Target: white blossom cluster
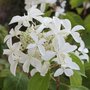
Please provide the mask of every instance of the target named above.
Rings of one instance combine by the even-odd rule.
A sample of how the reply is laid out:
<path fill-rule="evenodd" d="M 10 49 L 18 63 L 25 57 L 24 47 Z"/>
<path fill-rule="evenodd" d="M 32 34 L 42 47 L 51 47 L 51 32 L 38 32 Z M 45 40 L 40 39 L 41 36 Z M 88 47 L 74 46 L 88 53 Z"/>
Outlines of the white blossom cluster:
<path fill-rule="evenodd" d="M 10 70 L 13 75 L 16 75 L 16 69 L 19 63 L 20 64 L 21 64 L 24 72 L 29 73 L 30 73 L 32 77 L 36 72 L 39 72 L 41 76 L 45 76 L 48 71 L 52 69 L 52 66 L 56 71 L 53 72 L 55 77 L 56 77 L 63 74 L 63 73 L 67 76 L 72 76 L 74 72 L 74 70 L 80 70 L 79 66 L 74 62 L 73 61 L 70 55 L 70 53 L 73 53 L 79 57 L 82 61 L 86 59 L 87 61 L 88 59 L 88 54 L 87 56 L 88 50 L 86 47 L 78 31 L 80 30 L 84 30 L 84 27 L 80 25 L 76 25 L 76 26 L 72 28 L 71 23 L 68 19 L 61 19 L 55 16 L 51 17 L 44 17 L 44 13 L 39 9 L 37 8 L 36 4 L 40 3 L 38 2 L 41 1 L 42 1 L 41 5 L 46 4 L 46 2 L 50 3 L 51 4 L 55 2 L 56 0 L 37 0 L 37 3 L 36 0 L 28 0 L 32 2 L 31 4 L 32 4 L 30 8 L 27 11 L 27 15 L 21 16 L 14 16 L 9 24 L 18 23 L 15 28 L 12 28 L 7 36 L 5 37 L 4 42 L 6 42 L 8 49 L 4 49 L 4 54 L 8 56 L 8 60 L 10 64 Z M 76 45 L 71 45 L 67 40 L 67 39 L 69 36 L 75 41 Z M 21 31 L 21 27 L 24 26 L 28 28 L 24 31 Z M 13 39 L 17 40 L 13 42 Z M 25 1 L 29 2 L 27 0 Z M 78 47 L 77 45 L 78 43 Z"/>
<path fill-rule="evenodd" d="M 65 13 L 66 0 L 25 0 L 25 9 L 27 10 L 33 6 L 34 4 L 37 8 L 39 4 L 41 6 L 39 7 L 42 12 L 45 12 L 46 7 L 49 3 L 49 7 L 50 6 L 54 8 L 55 16 L 59 17 L 57 16 L 62 15 L 66 14 L 64 13 L 64 11 Z M 60 4 L 58 5 L 56 5 L 56 3 Z M 59 2 L 57 2 L 57 1 L 58 1 Z"/>

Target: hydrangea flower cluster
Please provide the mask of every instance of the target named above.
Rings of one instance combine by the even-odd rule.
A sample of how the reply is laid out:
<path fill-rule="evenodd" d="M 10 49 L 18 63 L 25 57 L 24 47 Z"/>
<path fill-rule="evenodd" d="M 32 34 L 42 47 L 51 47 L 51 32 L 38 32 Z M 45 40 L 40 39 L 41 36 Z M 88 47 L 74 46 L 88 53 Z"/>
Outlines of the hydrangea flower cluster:
<path fill-rule="evenodd" d="M 33 0 L 26 0 L 27 3 L 29 1 L 33 3 L 29 3 L 27 4 L 31 4 L 29 9 L 27 9 L 27 15 L 21 16 L 14 16 L 10 22 L 11 23 L 9 24 L 18 23 L 15 27 L 10 30 L 9 34 L 5 37 L 4 42 L 6 42 L 8 49 L 4 49 L 4 54 L 8 56 L 8 60 L 10 64 L 10 70 L 13 75 L 16 75 L 16 69 L 18 64 L 21 64 L 24 72 L 29 73 L 30 73 L 32 77 L 36 72 L 39 72 L 41 76 L 45 76 L 48 71 L 52 69 L 52 67 L 56 70 L 54 71 L 53 72 L 55 77 L 56 77 L 63 74 L 63 73 L 67 76 L 72 76 L 74 72 L 73 70 L 80 70 L 79 66 L 74 62 L 73 61 L 70 55 L 70 53 L 72 53 L 79 57 L 81 61 L 86 60 L 88 60 L 88 54 L 87 56 L 88 50 L 86 47 L 78 31 L 80 30 L 84 30 L 84 27 L 80 25 L 76 25 L 76 26 L 72 28 L 72 26 L 70 20 L 66 19 L 61 19 L 55 16 L 51 17 L 44 17 L 44 12 L 42 12 L 42 10 L 37 8 L 38 2 L 41 6 L 44 4 L 49 3 L 51 4 L 56 2 L 56 0 Z M 77 44 L 75 45 L 70 44 L 67 40 L 68 37 L 73 38 L 73 39 Z M 22 31 L 20 28 L 24 26 L 27 27 L 26 30 Z M 14 38 L 14 43 L 13 41 Z M 76 45 L 78 44 L 78 46 Z"/>

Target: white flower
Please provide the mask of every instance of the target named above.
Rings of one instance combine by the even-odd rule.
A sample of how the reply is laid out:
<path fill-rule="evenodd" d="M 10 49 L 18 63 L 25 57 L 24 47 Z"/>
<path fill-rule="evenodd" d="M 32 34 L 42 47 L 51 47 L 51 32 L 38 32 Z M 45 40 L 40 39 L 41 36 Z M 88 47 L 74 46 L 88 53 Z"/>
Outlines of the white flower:
<path fill-rule="evenodd" d="M 40 33 L 46 28 L 49 28 L 49 23 L 53 22 L 52 21 L 52 19 L 48 17 L 37 17 L 37 20 L 41 22 L 41 26 L 40 24 L 39 29 L 38 27 L 36 31 L 38 35 Z"/>
<path fill-rule="evenodd" d="M 49 51 L 46 51 L 44 55 L 42 55 L 42 59 L 46 61 L 47 61 L 53 58 L 56 54 L 55 52 L 51 51 L 47 50 Z"/>
<path fill-rule="evenodd" d="M 85 46 L 85 42 L 84 44 L 83 40 L 81 40 L 79 49 L 78 50 L 83 53 L 88 53 L 89 52 L 87 48 Z"/>
<path fill-rule="evenodd" d="M 12 46 L 12 39 L 10 39 L 7 41 L 7 45 L 9 49 L 4 49 L 3 55 L 4 54 L 8 55 L 9 61 L 10 62 L 12 60 L 14 59 L 11 57 L 15 56 L 13 55 L 19 51 L 21 44 L 20 42 L 16 43 L 15 42 Z"/>
<path fill-rule="evenodd" d="M 79 51 L 75 51 L 74 55 L 75 54 L 82 62 L 85 60 L 87 60 L 89 63 L 89 57 L 87 53 L 80 53 Z"/>
<path fill-rule="evenodd" d="M 18 23 L 23 25 L 27 27 L 30 27 L 30 25 L 29 21 L 31 21 L 31 17 L 30 19 L 27 15 L 21 16 L 17 16 L 19 15 L 15 16 L 14 16 L 10 22 L 9 24 L 15 23 L 18 22 Z"/>
<path fill-rule="evenodd" d="M 55 73 L 54 74 L 55 78 L 56 77 L 63 74 L 64 72 L 65 74 L 65 75 L 70 77 L 71 76 L 73 75 L 73 69 L 76 70 L 80 70 L 79 66 L 75 63 L 73 61 L 72 63 L 71 57 L 70 59 L 69 57 L 65 59 L 65 63 L 63 64 L 61 64 L 61 68 L 57 69 Z"/>
<path fill-rule="evenodd" d="M 23 25 L 27 27 L 30 27 L 30 25 L 29 21 L 32 21 L 33 17 L 35 19 L 37 17 L 41 15 L 43 15 L 43 14 L 40 10 L 35 7 L 37 6 L 32 6 L 29 10 L 28 8 L 27 14 L 28 12 L 28 15 L 20 16 L 14 16 L 10 22 L 9 24 L 15 23 L 18 22 L 18 23 Z"/>
<path fill-rule="evenodd" d="M 25 8 L 27 11 L 30 7 L 31 9 L 31 6 L 36 5 L 36 6 L 40 4 L 40 9 L 43 13 L 45 10 L 47 2 L 49 4 L 53 4 L 57 1 L 55 0 L 25 0 L 25 4 L 26 4 Z"/>
<path fill-rule="evenodd" d="M 33 6 L 29 9 L 28 9 L 27 13 L 28 11 L 28 17 L 32 19 L 33 17 L 35 19 L 36 18 L 42 15 L 44 14 L 40 11 L 40 10 L 35 7 L 37 6 Z"/>
<path fill-rule="evenodd" d="M 58 76 L 64 73 L 68 76 L 69 76 L 73 75 L 73 71 L 70 69 L 74 69 L 79 70 L 79 67 L 77 66 L 78 65 L 73 62 L 72 61 L 68 54 L 69 53 L 73 51 L 77 48 L 75 45 L 70 45 L 69 43 L 65 43 L 65 41 L 63 37 L 59 36 L 58 35 L 58 39 L 57 37 L 53 39 L 53 44 L 54 48 L 57 53 L 57 57 L 52 60 L 56 62 L 60 65 L 61 65 L 61 68 L 56 71 L 54 76 Z"/>
<path fill-rule="evenodd" d="M 39 71 L 36 70 L 35 68 L 31 70 L 31 76 L 35 75 L 37 72 L 39 72 L 41 76 L 45 76 L 49 69 L 50 65 L 50 63 L 48 62 L 44 62 L 41 67 Z"/>
<path fill-rule="evenodd" d="M 66 1 L 62 1 L 61 3 L 60 1 L 60 6 L 58 6 L 56 7 L 55 16 L 58 17 L 60 15 L 65 15 L 64 11 L 65 13 L 65 9 Z"/>
<path fill-rule="evenodd" d="M 9 39 L 10 39 L 15 36 L 18 37 L 19 34 L 20 36 L 21 32 L 19 29 L 21 28 L 21 25 L 17 25 L 15 28 L 15 30 L 13 29 L 10 30 L 9 35 L 8 35 L 4 38 L 4 42 L 5 42 Z"/>
<path fill-rule="evenodd" d="M 56 77 L 63 74 L 64 72 L 66 76 L 72 76 L 73 74 L 73 70 L 68 68 L 58 68 L 60 69 L 56 70 L 56 73 L 55 71 L 54 77 Z"/>
<path fill-rule="evenodd" d="M 41 76 L 45 76 L 49 69 L 50 63 L 48 62 L 44 62 L 41 68 L 40 72 Z"/>
<path fill-rule="evenodd" d="M 53 46 L 56 52 L 62 53 L 66 54 L 64 53 L 69 53 L 77 49 L 77 46 L 73 45 L 69 45 L 71 44 L 65 42 L 64 38 L 61 36 L 59 35 L 53 39 Z"/>
<path fill-rule="evenodd" d="M 39 72 L 41 76 L 45 76 L 46 74 L 54 65 L 59 66 L 58 69 L 55 66 L 54 70 L 56 69 L 54 76 L 56 77 L 63 74 L 63 73 L 67 76 L 72 76 L 74 72 L 73 70 L 80 70 L 79 66 L 74 62 L 73 61 L 69 54 L 72 53 L 73 53 L 77 56 L 82 60 L 87 59 L 88 61 L 89 57 L 87 54 L 88 53 L 88 49 L 86 48 L 84 43 L 80 36 L 79 32 L 76 31 L 84 29 L 84 27 L 80 25 L 76 25 L 76 26 L 72 28 L 71 26 L 71 22 L 67 19 L 61 19 L 57 17 L 61 14 L 64 14 L 65 8 L 64 10 L 66 1 L 64 0 L 60 0 L 60 8 L 59 6 L 55 7 L 56 9 L 55 16 L 53 16 L 53 18 L 48 17 L 44 17 L 44 13 L 43 12 L 45 11 L 46 7 L 47 4 L 51 5 L 56 5 L 56 1 L 58 0 L 25 0 L 25 5 L 26 3 L 25 9 L 26 7 L 27 14 L 23 16 L 14 16 L 11 21 L 10 24 L 14 23 L 18 23 L 18 25 L 14 28 L 16 29 L 11 29 L 11 30 L 7 36 L 5 37 L 4 42 L 6 42 L 8 49 L 4 49 L 4 53 L 2 54 L 6 54 L 8 56 L 8 60 L 10 64 L 10 70 L 13 75 L 16 75 L 16 70 L 17 66 L 19 63 L 22 64 L 23 70 L 24 72 L 32 74 L 30 75 L 32 76 L 38 72 Z M 73 37 L 74 40 L 78 43 L 79 43 L 79 47 L 78 50 L 76 45 L 71 45 L 67 39 L 69 35 Z M 25 31 L 19 31 L 22 26 L 24 26 L 28 29 L 25 29 Z M 13 41 L 14 39 L 12 38 L 18 39 L 19 42 L 14 42 L 18 40 Z M 55 8 L 53 6 L 51 7 Z"/>
<path fill-rule="evenodd" d="M 52 22 L 48 25 L 51 30 L 46 33 L 45 36 L 47 37 L 51 35 L 53 35 L 58 36 L 56 35 L 60 34 L 61 28 L 62 20 L 58 19 L 60 18 L 54 17 L 53 18 Z"/>
<path fill-rule="evenodd" d="M 83 26 L 79 25 L 77 25 L 71 29 L 71 22 L 67 19 L 63 20 L 62 26 L 63 25 L 65 29 L 66 30 L 62 30 L 62 32 L 66 32 L 67 34 L 71 34 L 74 40 L 78 43 L 80 43 L 81 39 L 80 35 L 77 31 L 85 29 Z"/>
<path fill-rule="evenodd" d="M 33 56 L 34 54 L 33 48 L 32 50 L 28 51 L 28 54 L 25 60 L 25 63 L 23 65 L 23 71 L 28 73 L 29 72 L 30 64 L 31 66 L 32 64 L 33 68 L 34 66 L 37 71 L 40 71 L 42 64 L 41 66 L 41 61 L 36 58 Z"/>
<path fill-rule="evenodd" d="M 12 42 L 10 38 L 7 42 L 7 45 L 9 49 L 4 49 L 3 55 L 4 54 L 8 55 L 8 60 L 10 64 L 10 70 L 13 75 L 16 75 L 16 68 L 18 63 L 24 63 L 25 58 L 24 60 L 24 54 L 19 50 L 21 45 L 21 43 L 20 42 L 14 43 L 12 46 Z"/>
<path fill-rule="evenodd" d="M 27 47 L 28 49 L 32 49 L 37 47 L 42 55 L 46 54 L 45 53 L 45 49 L 43 45 L 46 40 L 43 38 L 42 37 L 39 41 L 39 39 L 35 32 L 31 32 L 30 35 L 32 39 L 33 39 L 35 43 L 30 43 Z"/>

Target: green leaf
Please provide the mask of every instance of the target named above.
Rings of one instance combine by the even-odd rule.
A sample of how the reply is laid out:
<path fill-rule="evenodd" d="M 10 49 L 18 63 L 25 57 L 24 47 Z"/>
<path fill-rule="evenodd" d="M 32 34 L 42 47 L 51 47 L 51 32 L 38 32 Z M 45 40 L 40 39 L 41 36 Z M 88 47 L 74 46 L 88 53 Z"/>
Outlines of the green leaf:
<path fill-rule="evenodd" d="M 69 19 L 71 21 L 72 25 L 72 26 L 79 25 L 84 25 L 82 18 L 78 15 L 72 12 L 67 12 L 66 15 L 62 16 L 62 18 L 67 19 Z"/>
<path fill-rule="evenodd" d="M 70 77 L 70 82 L 71 86 L 75 86 L 75 87 L 83 85 L 82 84 L 82 78 L 79 72 L 78 71 L 74 71 L 74 75 Z"/>
<path fill-rule="evenodd" d="M 48 90 L 50 78 L 49 72 L 48 74 L 45 75 L 47 76 L 42 77 L 44 76 L 42 76 L 38 73 L 36 74 L 29 80 L 28 89 L 29 90 Z"/>
<path fill-rule="evenodd" d="M 69 90 L 89 90 L 89 89 L 83 86 L 79 86 L 75 87 L 71 87 Z"/>
<path fill-rule="evenodd" d="M 88 63 L 87 61 L 85 64 L 85 70 L 90 70 L 90 59 Z"/>
<path fill-rule="evenodd" d="M 26 76 L 21 73 L 16 76 L 16 77 L 12 75 L 8 76 L 4 81 L 3 89 L 1 90 L 27 90 L 28 79 L 27 76 Z"/>
<path fill-rule="evenodd" d="M 5 37 L 8 33 L 6 28 L 4 26 L 0 25 L 0 43 L 3 43 Z"/>
<path fill-rule="evenodd" d="M 90 13 L 85 19 L 84 21 L 85 27 L 88 33 L 89 31 L 90 33 Z"/>
<path fill-rule="evenodd" d="M 81 75 L 85 76 L 85 69 L 84 65 L 78 57 L 72 53 L 70 55 L 72 59 L 75 63 L 79 65 L 80 69 L 80 71 Z"/>
<path fill-rule="evenodd" d="M 6 69 L 3 69 L 0 73 L 0 77 L 8 77 L 6 76 L 11 75 L 10 70 Z"/>
<path fill-rule="evenodd" d="M 50 17 L 53 11 L 52 10 L 48 10 L 50 11 L 45 12 L 44 16 L 46 17 Z"/>
<path fill-rule="evenodd" d="M 84 8 L 76 8 L 76 9 L 79 15 L 80 14 L 81 14 Z"/>
<path fill-rule="evenodd" d="M 4 78 L 1 78 L 0 76 L 0 90 L 2 90 L 3 86 Z"/>
<path fill-rule="evenodd" d="M 78 7 L 78 6 L 82 5 L 84 0 L 70 0 L 71 7 L 74 8 Z"/>
<path fill-rule="evenodd" d="M 90 69 L 88 69 L 87 71 L 86 69 L 86 74 L 87 78 L 84 77 L 83 80 L 83 85 L 89 88 L 90 90 Z"/>
<path fill-rule="evenodd" d="M 83 41 L 84 40 L 86 47 L 90 49 L 90 33 L 84 33 L 82 36 Z"/>

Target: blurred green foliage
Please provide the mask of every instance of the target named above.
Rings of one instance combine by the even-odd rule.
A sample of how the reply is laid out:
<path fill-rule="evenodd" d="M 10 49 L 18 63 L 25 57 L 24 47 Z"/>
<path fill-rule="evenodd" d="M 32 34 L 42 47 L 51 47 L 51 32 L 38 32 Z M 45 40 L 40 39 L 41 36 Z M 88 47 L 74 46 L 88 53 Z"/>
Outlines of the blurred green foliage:
<path fill-rule="evenodd" d="M 4 26 L 0 25 L 0 58 L 3 52 L 4 46 L 4 39 L 7 34 L 8 33 L 6 28 Z"/>

